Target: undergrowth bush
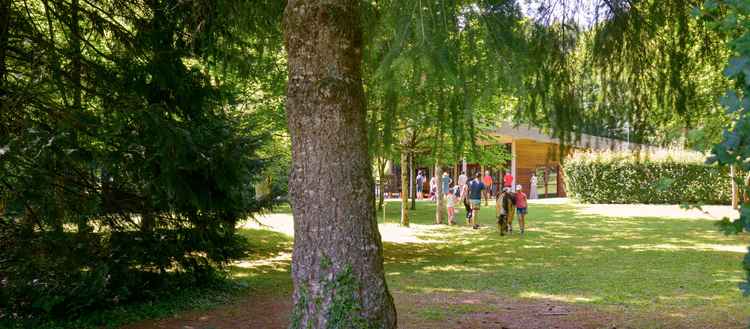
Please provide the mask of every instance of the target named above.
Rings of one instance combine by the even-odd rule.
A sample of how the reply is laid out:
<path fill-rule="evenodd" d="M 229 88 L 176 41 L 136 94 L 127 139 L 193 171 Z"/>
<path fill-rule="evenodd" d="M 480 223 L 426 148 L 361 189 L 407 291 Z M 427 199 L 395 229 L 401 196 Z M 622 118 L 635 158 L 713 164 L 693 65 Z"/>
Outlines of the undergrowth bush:
<path fill-rule="evenodd" d="M 731 183 L 728 170 L 714 165 L 705 164 L 703 155 L 699 153 L 678 151 L 661 151 L 657 152 L 629 153 L 619 152 L 578 152 L 568 158 L 563 167 L 567 192 L 569 196 L 587 203 L 634 203 L 657 204 L 728 204 L 731 200 Z"/>

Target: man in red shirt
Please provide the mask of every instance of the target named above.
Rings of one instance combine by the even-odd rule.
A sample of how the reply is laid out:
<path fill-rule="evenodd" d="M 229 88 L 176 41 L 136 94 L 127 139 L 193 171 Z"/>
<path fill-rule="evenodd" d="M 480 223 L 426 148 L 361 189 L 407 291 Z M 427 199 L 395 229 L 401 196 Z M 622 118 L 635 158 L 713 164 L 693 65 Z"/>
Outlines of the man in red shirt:
<path fill-rule="evenodd" d="M 485 174 L 483 178 L 483 182 L 485 186 L 485 191 L 484 189 L 483 194 L 485 201 L 485 206 L 489 205 L 488 204 L 488 199 L 493 197 L 492 196 L 492 192 L 493 181 L 492 176 L 491 176 L 489 171 L 485 171 Z"/>
<path fill-rule="evenodd" d="M 506 173 L 503 178 L 503 186 L 506 187 L 512 188 L 513 186 L 513 181 L 514 179 L 510 172 L 506 172 Z"/>

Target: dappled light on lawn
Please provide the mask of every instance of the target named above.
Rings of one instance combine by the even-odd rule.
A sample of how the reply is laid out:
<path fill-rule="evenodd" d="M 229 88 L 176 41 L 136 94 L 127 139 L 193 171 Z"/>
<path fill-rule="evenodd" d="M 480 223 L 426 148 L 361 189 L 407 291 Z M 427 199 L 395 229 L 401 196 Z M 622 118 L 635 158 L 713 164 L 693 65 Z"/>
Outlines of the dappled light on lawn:
<path fill-rule="evenodd" d="M 585 215 L 602 216 L 624 218 L 624 217 L 635 218 L 640 217 L 686 219 L 700 219 L 719 220 L 724 217 L 733 218 L 738 216 L 737 212 L 726 206 L 702 206 L 701 209 L 684 209 L 677 205 L 651 205 L 629 204 L 578 204 L 576 207 L 576 212 Z"/>
<path fill-rule="evenodd" d="M 501 237 L 495 226 L 493 207 L 483 207 L 479 212 L 480 229 L 476 230 L 465 224 L 463 210 L 457 211 L 458 226 L 434 225 L 434 203 L 418 202 L 417 209 L 411 212 L 411 227 L 401 227 L 397 222 L 400 209 L 398 203 L 388 202 L 385 224 L 381 212 L 377 216 L 383 241 L 386 276 L 389 286 L 396 296 L 414 296 L 414 300 L 402 297 L 396 299 L 399 312 L 410 323 L 450 323 L 455 326 L 467 316 L 488 316 L 487 321 L 495 321 L 492 314 L 504 314 L 505 298 L 523 304 L 531 318 L 543 312 L 553 314 L 580 311 L 577 307 L 593 307 L 598 311 L 623 317 L 622 323 L 635 327 L 701 327 L 718 324 L 728 328 L 742 327 L 750 316 L 750 308 L 736 286 L 744 279 L 740 265 L 749 240 L 747 236 L 725 236 L 716 229 L 709 215 L 685 212 L 677 206 L 637 206 L 639 217 L 616 205 L 609 211 L 605 205 L 584 206 L 569 202 L 562 205 L 559 200 L 552 204 L 535 203 L 530 206 L 526 235 L 519 235 L 517 220 L 513 234 Z M 262 289 L 288 286 L 294 223 L 290 213 L 273 213 L 245 223 L 241 232 L 248 237 L 253 246 L 247 258 L 233 264 L 229 270 L 234 279 Z M 727 209 L 715 208 L 720 213 Z M 489 301 L 497 304 L 482 304 Z"/>
<path fill-rule="evenodd" d="M 525 298 L 540 299 L 551 300 L 570 303 L 584 303 L 597 301 L 602 298 L 596 297 L 588 297 L 572 295 L 559 295 L 547 294 L 535 292 L 523 292 L 519 294 L 519 297 Z"/>
<path fill-rule="evenodd" d="M 729 245 L 707 244 L 685 245 L 668 244 L 646 245 L 637 245 L 621 246 L 618 248 L 626 249 L 637 252 L 652 251 L 676 251 L 685 250 L 708 251 L 734 252 L 743 254 L 747 252 L 747 247 L 742 245 Z"/>

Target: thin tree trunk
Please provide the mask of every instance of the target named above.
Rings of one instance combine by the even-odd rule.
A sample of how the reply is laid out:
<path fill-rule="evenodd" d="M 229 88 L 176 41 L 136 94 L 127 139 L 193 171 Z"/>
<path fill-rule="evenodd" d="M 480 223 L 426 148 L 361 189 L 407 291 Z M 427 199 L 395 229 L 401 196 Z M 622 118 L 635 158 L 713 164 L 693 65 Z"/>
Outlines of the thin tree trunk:
<path fill-rule="evenodd" d="M 385 280 L 381 239 L 372 209 L 373 185 L 367 140 L 365 100 L 361 76 L 362 48 L 362 28 L 360 20 L 360 2 L 352 0 L 289 0 L 284 13 L 284 35 L 288 59 L 287 110 L 288 126 L 292 141 L 292 167 L 289 183 L 295 226 L 292 272 L 294 286 L 292 328 L 348 328 L 364 325 L 377 328 L 396 328 L 396 311 Z"/>
<path fill-rule="evenodd" d="M 82 93 L 81 78 L 82 74 L 81 53 L 81 37 L 79 17 L 79 0 L 72 0 L 71 5 L 71 47 L 73 48 L 72 65 L 72 70 L 71 75 L 74 89 L 73 94 L 73 107 L 75 111 L 80 113 L 82 110 Z M 79 233 L 89 232 L 91 229 L 88 224 L 85 216 L 77 216 L 76 220 Z M 73 131 L 73 137 L 78 144 L 78 131 Z"/>
<path fill-rule="evenodd" d="M 437 178 L 437 199 L 435 223 L 439 224 L 443 224 L 446 215 L 444 192 L 442 188 L 443 183 L 442 182 L 442 175 L 438 160 L 436 160 L 435 167 L 435 174 Z"/>
<path fill-rule="evenodd" d="M 738 186 L 736 180 L 735 166 L 734 165 L 730 165 L 730 169 L 731 191 L 731 200 L 732 208 L 735 209 L 739 209 L 739 205 Z"/>
<path fill-rule="evenodd" d="M 81 49 L 79 35 L 80 37 L 79 24 L 79 0 L 72 0 L 71 7 L 71 47 L 73 48 L 72 65 L 72 70 L 71 75 L 74 89 L 73 98 L 73 106 L 76 110 L 80 110 L 82 104 L 81 79 Z"/>
<path fill-rule="evenodd" d="M 411 205 L 410 209 L 412 210 L 416 210 L 416 184 L 414 174 L 415 176 L 414 159 L 414 153 L 410 151 L 409 156 L 409 170 L 410 168 L 409 176 L 410 185 L 409 183 L 410 190 L 411 200 Z"/>
<path fill-rule="evenodd" d="M 0 0 L 0 78 L 0 98 L 7 94 L 5 82 L 6 64 L 6 51 L 8 48 L 8 40 L 10 20 L 10 10 L 11 0 Z M 0 216 L 4 216 L 6 205 L 5 196 L 0 192 Z M 0 113 L 8 113 L 9 110 L 4 102 L 0 102 Z M 0 124 L 0 134 L 5 134 L 10 132 L 5 130 L 2 124 Z M 0 114 L 0 123 L 6 119 Z"/>
<path fill-rule="evenodd" d="M 401 225 L 405 227 L 409 227 L 409 210 L 408 187 L 409 184 L 408 179 L 408 155 L 404 147 L 401 152 L 400 159 L 401 170 L 400 174 L 401 196 Z"/>
<path fill-rule="evenodd" d="M 455 183 L 458 184 L 459 170 L 459 168 L 458 168 L 460 164 L 453 163 L 455 164 L 452 165 L 453 169 L 453 178 Z"/>
<path fill-rule="evenodd" d="M 0 70 L 0 95 L 5 95 L 5 90 L 6 56 L 6 52 L 8 48 L 8 42 L 10 19 L 10 10 L 11 0 L 0 0 Z"/>
<path fill-rule="evenodd" d="M 378 174 L 379 179 L 378 184 L 379 184 L 378 195 L 378 206 L 377 204 L 378 209 L 383 209 L 385 191 L 384 193 L 385 183 L 385 169 L 387 162 L 384 158 L 378 156 Z"/>

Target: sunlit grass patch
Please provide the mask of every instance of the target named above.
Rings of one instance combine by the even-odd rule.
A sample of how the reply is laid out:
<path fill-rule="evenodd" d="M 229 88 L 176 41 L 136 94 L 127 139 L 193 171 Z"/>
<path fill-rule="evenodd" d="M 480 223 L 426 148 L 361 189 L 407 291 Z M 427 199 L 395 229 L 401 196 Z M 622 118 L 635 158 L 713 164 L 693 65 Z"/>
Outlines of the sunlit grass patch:
<path fill-rule="evenodd" d="M 485 227 L 477 231 L 462 225 L 451 227 L 444 225 L 418 236 L 424 239 L 444 241 L 436 244 L 410 243 L 385 243 L 386 272 L 400 274 L 387 276 L 391 289 L 416 294 L 447 293 L 491 293 L 502 296 L 595 305 L 606 308 L 624 308 L 631 314 L 646 314 L 657 310 L 666 314 L 698 314 L 705 319 L 718 319 L 717 314 L 732 312 L 746 318 L 750 317 L 750 305 L 738 289 L 738 283 L 745 279 L 740 264 L 750 241 L 746 235 L 726 236 L 720 233 L 711 221 L 693 214 L 685 219 L 668 216 L 663 218 L 627 216 L 623 217 L 609 216 L 582 210 L 579 206 L 566 204 L 550 205 L 535 204 L 531 206 L 527 222 L 527 234 L 520 236 L 516 220 L 514 234 L 502 237 L 494 228 L 494 209 L 484 207 L 480 213 L 480 221 Z M 434 204 L 421 201 L 410 215 L 412 224 L 431 225 L 434 220 Z M 400 213 L 398 201 L 387 207 L 386 220 L 396 222 Z M 464 212 L 459 210 L 457 217 L 462 218 Z M 663 213 L 665 207 L 661 206 L 658 213 Z M 641 209 L 643 215 L 650 213 Z"/>

